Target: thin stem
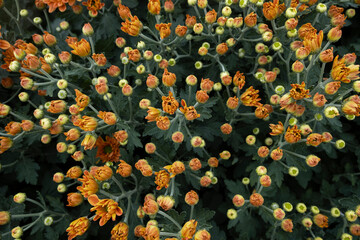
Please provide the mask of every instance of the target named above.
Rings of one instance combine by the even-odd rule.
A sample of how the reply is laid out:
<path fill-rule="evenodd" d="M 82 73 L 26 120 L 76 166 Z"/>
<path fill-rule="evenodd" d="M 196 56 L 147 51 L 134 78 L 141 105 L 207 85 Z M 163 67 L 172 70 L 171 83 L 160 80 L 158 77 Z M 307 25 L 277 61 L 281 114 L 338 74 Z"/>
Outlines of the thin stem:
<path fill-rule="evenodd" d="M 27 197 L 26 196 L 26 200 L 24 200 L 30 202 L 39 206 L 43 209 L 45 210 L 46 209 L 45 206 L 44 206 L 40 203 L 37 201 Z"/>
<path fill-rule="evenodd" d="M 283 151 L 291 155 L 304 159 L 306 159 L 306 157 L 300 154 L 298 154 L 294 152 L 284 149 L 283 150 Z"/>
<path fill-rule="evenodd" d="M 93 55 L 95 52 L 95 46 L 92 36 L 89 36 L 90 43 Z"/>
<path fill-rule="evenodd" d="M 180 229 L 182 229 L 182 228 L 178 222 L 166 213 L 160 210 L 159 209 L 158 213 L 163 216 L 170 220 L 172 222 Z"/>
<path fill-rule="evenodd" d="M 116 178 L 117 177 L 112 176 L 112 179 L 120 189 L 122 193 L 125 193 L 125 191 L 122 185 Z"/>
<path fill-rule="evenodd" d="M 190 218 L 190 220 L 193 219 L 194 209 L 194 205 L 191 205 L 190 216 L 189 220 Z"/>
<path fill-rule="evenodd" d="M 43 13 L 44 13 L 47 24 L 47 28 L 46 26 L 48 32 L 51 33 L 50 25 L 50 21 L 47 13 L 45 9 L 44 8 Z"/>
<path fill-rule="evenodd" d="M 131 199 L 130 195 L 127 199 L 128 203 L 126 213 L 124 220 L 125 224 L 126 223 L 128 222 L 129 214 L 130 216 L 131 206 Z"/>
<path fill-rule="evenodd" d="M 129 108 L 129 112 L 130 116 L 129 121 L 132 122 L 133 120 L 133 114 L 132 103 L 131 98 L 132 97 L 128 96 Z"/>
<path fill-rule="evenodd" d="M 23 33 L 21 28 L 19 24 L 19 21 L 4 5 L 3 9 L 8 16 L 14 20 L 18 28 L 19 32 L 20 35 L 23 36 Z"/>
<path fill-rule="evenodd" d="M 24 68 L 21 68 L 20 70 L 31 75 L 42 79 L 50 81 L 49 80 L 51 79 L 48 79 L 48 78 L 35 73 Z"/>
<path fill-rule="evenodd" d="M 13 219 L 20 218 L 32 217 L 39 216 L 47 211 L 45 209 L 44 211 L 36 213 L 25 214 L 21 214 L 11 215 L 12 220 Z"/>
<path fill-rule="evenodd" d="M 16 93 L 4 102 L 2 103 L 5 104 L 9 102 L 14 98 L 18 95 L 17 94 L 21 91 L 21 88 L 20 88 L 15 92 Z"/>
<path fill-rule="evenodd" d="M 165 161 L 170 164 L 172 164 L 172 162 L 168 159 L 166 158 L 156 151 L 155 150 L 154 154 L 159 157 Z"/>

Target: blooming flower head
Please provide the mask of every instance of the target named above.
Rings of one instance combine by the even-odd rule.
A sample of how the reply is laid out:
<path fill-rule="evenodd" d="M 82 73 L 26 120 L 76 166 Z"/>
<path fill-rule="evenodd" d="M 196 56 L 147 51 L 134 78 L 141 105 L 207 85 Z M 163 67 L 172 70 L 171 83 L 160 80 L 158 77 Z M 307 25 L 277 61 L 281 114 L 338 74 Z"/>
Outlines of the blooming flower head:
<path fill-rule="evenodd" d="M 91 131 L 95 130 L 97 126 L 97 122 L 95 118 L 87 116 L 82 116 L 84 117 L 76 119 L 73 123 L 75 127 L 76 126 L 77 126 L 81 128 L 82 130 L 87 131 Z"/>
<path fill-rule="evenodd" d="M 136 15 L 135 17 L 132 16 L 131 15 L 129 19 L 126 19 L 126 21 L 121 23 L 122 25 L 121 30 L 126 33 L 132 36 L 138 36 L 140 33 L 142 29 L 143 25 Z"/>
<path fill-rule="evenodd" d="M 96 147 L 98 148 L 96 156 L 100 158 L 102 162 L 115 162 L 119 161 L 120 153 L 120 145 L 118 141 L 114 138 L 107 136 L 106 135 L 105 141 L 99 136 L 96 141 Z"/>
<path fill-rule="evenodd" d="M 124 20 L 128 19 L 132 16 L 130 10 L 127 6 L 120 4 L 119 5 L 117 9 L 119 14 L 119 15 L 122 20 Z"/>
<path fill-rule="evenodd" d="M 190 220 L 184 224 L 181 230 L 181 235 L 183 240 L 188 240 L 192 239 L 194 234 L 195 234 L 197 225 L 197 221 L 193 220 Z"/>
<path fill-rule="evenodd" d="M 263 13 L 265 18 L 270 21 L 273 20 L 279 16 L 284 12 L 285 8 L 285 4 L 279 4 L 279 0 L 275 0 L 272 2 L 267 2 L 263 3 Z"/>
<path fill-rule="evenodd" d="M 113 172 L 111 168 L 106 165 L 102 166 L 99 166 L 101 167 L 95 166 L 91 167 L 90 173 L 93 177 L 99 181 L 105 181 L 111 178 L 113 174 Z"/>
<path fill-rule="evenodd" d="M 194 106 L 187 107 L 187 105 L 184 99 L 181 102 L 181 103 L 183 107 L 180 108 L 180 110 L 184 115 L 186 119 L 190 121 L 200 117 L 200 114 L 198 114 Z"/>
<path fill-rule="evenodd" d="M 156 189 L 159 190 L 161 190 L 163 187 L 168 188 L 170 180 L 170 174 L 165 170 L 160 170 L 159 172 L 155 172 L 155 184 L 157 185 Z"/>
<path fill-rule="evenodd" d="M 282 134 L 284 130 L 283 123 L 279 121 L 278 124 L 270 124 L 269 126 L 272 131 L 270 134 L 270 135 L 274 136 Z"/>
<path fill-rule="evenodd" d="M 70 38 L 68 37 L 67 42 L 68 44 L 73 50 L 71 51 L 72 53 L 81 57 L 84 57 L 89 56 L 91 51 L 89 42 L 87 40 L 83 39 L 79 40 L 81 41 L 73 40 L 68 40 Z"/>
<path fill-rule="evenodd" d="M 103 226 L 108 220 L 112 219 L 112 221 L 116 221 L 116 216 L 120 216 L 123 214 L 123 210 L 118 206 L 118 203 L 111 199 L 102 199 L 100 200 L 97 195 L 93 194 L 88 197 L 89 204 L 90 203 L 93 207 L 89 210 L 92 211 L 96 211 L 96 214 L 93 220 L 95 221 L 99 219 L 100 219 L 99 224 L 101 226 Z"/>
<path fill-rule="evenodd" d="M 311 97 L 308 93 L 309 93 L 309 89 L 305 89 L 305 83 L 303 82 L 300 84 L 291 84 L 292 88 L 290 91 L 290 97 L 291 97 L 295 100 L 300 100 L 304 98 L 308 98 Z"/>
<path fill-rule="evenodd" d="M 360 79 L 359 75 L 358 74 L 360 73 L 359 69 L 359 65 L 353 65 L 346 66 L 345 62 L 346 58 L 343 58 L 339 60 L 339 56 L 336 56 L 333 62 L 333 64 L 331 72 L 331 78 L 336 81 L 341 81 L 345 83 L 349 83 L 353 80 L 355 80 Z"/>
<path fill-rule="evenodd" d="M 323 39 L 323 31 L 321 30 L 318 35 L 314 32 L 308 33 L 310 34 L 305 35 L 303 43 L 305 47 L 308 47 L 312 50 L 309 50 L 313 53 L 315 53 L 319 51 L 321 47 Z"/>
<path fill-rule="evenodd" d="M 179 104 L 173 96 L 172 92 L 170 90 L 169 92 L 169 96 L 162 96 L 162 103 L 163 111 L 164 111 L 170 114 L 174 114 L 177 109 L 179 106 Z"/>
<path fill-rule="evenodd" d="M 306 36 L 310 34 L 314 34 L 315 33 L 316 35 L 317 30 L 310 24 L 312 23 L 307 23 L 303 25 L 299 28 L 298 32 L 299 38 L 303 40 L 305 37 Z"/>
<path fill-rule="evenodd" d="M 82 2 L 83 5 L 87 7 L 87 8 L 91 14 L 93 16 L 97 16 L 99 10 L 101 10 L 105 5 L 105 3 L 102 3 L 101 0 L 87 0 L 86 2 Z"/>
<path fill-rule="evenodd" d="M 285 134 L 285 140 L 289 143 L 294 143 L 298 142 L 301 138 L 301 130 L 297 128 L 297 125 L 292 126 L 294 127 L 288 127 L 288 128 Z"/>
<path fill-rule="evenodd" d="M 120 164 L 118 165 L 118 169 L 117 167 L 116 173 L 118 173 L 123 177 L 127 177 L 131 175 L 132 171 L 132 166 L 127 163 L 123 160 L 120 160 Z"/>
<path fill-rule="evenodd" d="M 98 117 L 102 119 L 105 123 L 109 125 L 113 125 L 116 124 L 117 119 L 116 115 L 112 112 L 99 111 Z"/>
<path fill-rule="evenodd" d="M 120 222 L 114 226 L 111 231 L 111 240 L 124 240 L 128 239 L 129 228 L 127 224 L 123 222 Z"/>
<path fill-rule="evenodd" d="M 252 86 L 247 89 L 246 90 L 240 97 L 240 99 L 243 105 L 248 106 L 259 106 L 262 104 L 259 102 L 261 99 L 257 97 L 259 97 L 259 93 L 258 95 L 259 90 L 257 90 L 253 89 L 253 86 Z"/>
<path fill-rule="evenodd" d="M 75 4 L 75 0 L 42 0 L 42 2 L 49 6 L 49 13 L 50 13 L 54 12 L 58 7 L 59 11 L 64 12 L 66 9 L 66 3 L 67 3 L 71 6 L 73 6 Z"/>
<path fill-rule="evenodd" d="M 160 0 L 149 0 L 147 7 L 150 14 L 155 15 L 156 15 L 160 14 L 161 8 Z"/>
<path fill-rule="evenodd" d="M 83 217 L 79 218 L 70 223 L 70 225 L 66 230 L 68 233 L 68 240 L 71 240 L 77 236 L 81 236 L 82 235 L 86 232 L 90 225 L 90 222 L 88 218 L 86 217 Z"/>
<path fill-rule="evenodd" d="M 78 181 L 82 182 L 82 186 L 78 186 L 77 189 L 78 190 L 80 191 L 83 196 L 87 198 L 88 197 L 93 194 L 94 194 L 98 191 L 99 187 L 93 176 L 86 170 L 84 172 L 83 178 L 79 178 Z"/>

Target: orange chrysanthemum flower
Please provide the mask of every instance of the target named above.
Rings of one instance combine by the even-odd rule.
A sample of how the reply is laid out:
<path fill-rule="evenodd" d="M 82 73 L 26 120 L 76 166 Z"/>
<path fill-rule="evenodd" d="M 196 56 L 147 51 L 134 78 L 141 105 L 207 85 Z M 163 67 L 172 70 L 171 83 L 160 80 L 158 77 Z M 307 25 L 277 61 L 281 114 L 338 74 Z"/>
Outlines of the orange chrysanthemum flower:
<path fill-rule="evenodd" d="M 79 106 L 80 109 L 78 110 L 83 111 L 85 107 L 87 107 L 90 101 L 90 98 L 86 95 L 82 93 L 77 89 L 75 89 L 76 98 L 75 99 L 77 106 Z"/>
<path fill-rule="evenodd" d="M 285 134 L 285 140 L 289 143 L 294 143 L 298 142 L 301 138 L 301 130 L 297 128 L 297 125 L 294 125 L 292 128 L 290 127 L 289 126 Z"/>
<path fill-rule="evenodd" d="M 161 7 L 160 2 L 160 0 L 149 0 L 147 7 L 150 14 L 151 13 L 152 15 L 156 15 L 160 14 Z"/>
<path fill-rule="evenodd" d="M 89 171 L 85 170 L 84 173 L 83 178 L 79 178 L 78 181 L 82 182 L 82 186 L 78 186 L 77 188 L 85 198 L 89 197 L 89 196 L 98 192 L 99 188 L 98 184 L 92 175 L 90 175 Z"/>
<path fill-rule="evenodd" d="M 130 9 L 128 7 L 121 4 L 120 3 L 117 9 L 119 14 L 119 15 L 122 20 L 124 20 L 128 19 L 132 16 L 131 13 Z"/>
<path fill-rule="evenodd" d="M 98 117 L 102 119 L 105 123 L 109 125 L 113 125 L 116 124 L 117 120 L 117 119 L 116 115 L 112 112 L 99 111 Z"/>
<path fill-rule="evenodd" d="M 127 163 L 123 160 L 120 160 L 120 164 L 119 164 L 117 169 L 116 172 L 117 173 L 118 173 L 123 177 L 129 177 L 131 175 L 132 171 L 132 166 Z"/>
<path fill-rule="evenodd" d="M 65 101 L 61 100 L 54 100 L 50 102 L 50 105 L 48 109 L 47 110 L 48 112 L 53 113 L 60 113 L 65 111 L 66 107 L 67 106 Z"/>
<path fill-rule="evenodd" d="M 0 154 L 4 153 L 7 150 L 11 148 L 13 143 L 11 139 L 7 137 L 0 137 Z"/>
<path fill-rule="evenodd" d="M 253 89 L 253 86 L 252 86 L 247 89 L 246 90 L 240 97 L 240 99 L 243 105 L 248 106 L 261 106 L 261 104 L 259 101 L 262 99 L 258 98 L 259 96 L 258 92 L 260 91 L 258 90 Z"/>
<path fill-rule="evenodd" d="M 177 109 L 179 106 L 179 104 L 173 96 L 172 92 L 170 90 L 169 92 L 169 96 L 162 96 L 162 103 L 163 111 L 164 111 L 170 114 L 174 114 Z"/>
<path fill-rule="evenodd" d="M 8 134 L 15 135 L 21 132 L 22 131 L 21 124 L 20 122 L 16 122 L 12 121 L 10 122 L 5 126 L 5 130 Z"/>
<path fill-rule="evenodd" d="M 123 214 L 123 210 L 118 206 L 118 203 L 111 199 L 102 199 L 100 200 L 97 195 L 94 194 L 88 197 L 88 201 L 93 207 L 89 210 L 92 211 L 96 211 L 96 214 L 93 220 L 95 221 L 99 219 L 100 219 L 99 223 L 100 227 L 107 223 L 108 220 L 112 219 L 112 221 L 116 221 L 116 216 L 120 216 Z"/>
<path fill-rule="evenodd" d="M 305 82 L 300 83 L 302 84 L 291 84 L 292 88 L 290 91 L 290 97 L 291 97 L 295 100 L 300 100 L 302 99 L 312 97 L 307 93 L 309 93 L 309 89 L 305 89 Z"/>
<path fill-rule="evenodd" d="M 283 123 L 280 121 L 279 120 L 278 124 L 270 124 L 269 126 L 272 131 L 270 134 L 270 135 L 275 136 L 279 135 L 283 133 L 284 129 Z"/>
<path fill-rule="evenodd" d="M 239 88 L 240 91 L 244 86 L 245 84 L 245 77 L 243 73 L 240 73 L 240 71 L 237 71 L 233 78 L 233 84 Z"/>
<path fill-rule="evenodd" d="M 4 52 L 2 52 L 3 57 L 2 58 L 2 59 L 4 63 L 5 64 L 1 65 L 1 68 L 6 70 L 8 71 L 12 71 L 9 68 L 10 63 L 13 61 L 17 61 L 15 57 L 13 51 L 14 53 L 15 48 L 12 46 L 11 46 Z"/>
<path fill-rule="evenodd" d="M 143 25 L 136 15 L 135 17 L 131 16 L 130 16 L 130 19 L 126 19 L 126 22 L 121 23 L 122 25 L 121 30 L 126 33 L 132 36 L 138 36 L 140 33 L 142 29 Z"/>
<path fill-rule="evenodd" d="M 310 34 L 305 35 L 304 39 L 303 44 L 305 47 L 309 47 L 312 53 L 315 53 L 319 51 L 321 47 L 323 39 L 323 31 L 321 30 L 318 35 L 314 32 L 308 33 Z"/>
<path fill-rule="evenodd" d="M 101 181 L 105 181 L 109 179 L 113 176 L 113 172 L 111 168 L 106 165 L 102 166 L 99 167 L 97 166 L 92 166 L 90 172 L 90 173 L 96 180 Z"/>
<path fill-rule="evenodd" d="M 180 110 L 184 115 L 186 119 L 190 121 L 200 117 L 200 114 L 198 114 L 194 106 L 189 106 L 188 108 L 186 102 L 183 98 L 181 101 L 181 103 L 183 107 L 180 108 Z"/>
<path fill-rule="evenodd" d="M 87 2 L 82 2 L 83 5 L 87 7 L 87 8 L 91 13 L 93 16 L 97 16 L 99 10 L 101 10 L 104 6 L 105 4 L 100 1 L 102 0 L 87 0 Z"/>
<path fill-rule="evenodd" d="M 148 122 L 152 122 L 157 120 L 156 119 L 160 116 L 161 110 L 153 107 L 148 107 L 148 112 L 147 110 L 148 115 L 144 118 L 148 120 Z"/>
<path fill-rule="evenodd" d="M 270 21 L 273 20 L 279 16 L 284 12 L 285 8 L 285 4 L 279 4 L 279 0 L 275 0 L 272 2 L 267 2 L 263 3 L 263 13 L 265 18 Z"/>
<path fill-rule="evenodd" d="M 168 117 L 166 116 L 160 116 L 156 118 L 156 124 L 159 129 L 164 130 L 165 130 L 169 129 L 171 121 L 170 123 L 170 121 Z"/>
<path fill-rule="evenodd" d="M 111 240 L 127 240 L 128 238 L 129 228 L 127 224 L 123 222 L 120 222 L 113 227 L 111 231 Z"/>
<path fill-rule="evenodd" d="M 190 220 L 184 224 L 181 230 L 181 235 L 183 240 L 188 240 L 192 239 L 193 235 L 195 234 L 197 225 L 197 221 L 193 220 Z"/>
<path fill-rule="evenodd" d="M 312 23 L 307 23 L 303 25 L 299 28 L 298 33 L 299 38 L 303 40 L 305 37 L 306 36 L 310 34 L 314 34 L 315 33 L 316 35 L 317 30 L 310 24 Z"/>
<path fill-rule="evenodd" d="M 117 162 L 119 161 L 120 153 L 120 145 L 118 141 L 114 138 L 107 136 L 106 137 L 106 141 L 105 141 L 99 136 L 95 144 L 98 149 L 96 156 L 100 158 L 102 162 Z"/>
<path fill-rule="evenodd" d="M 80 118 L 76 119 L 73 123 L 74 126 L 77 126 L 81 128 L 82 130 L 87 131 L 91 131 L 95 130 L 97 126 L 97 122 L 95 118 L 87 116 L 82 116 L 81 120 Z"/>
<path fill-rule="evenodd" d="M 169 36 L 170 36 L 171 32 L 171 29 L 170 28 L 172 24 L 170 23 L 162 23 L 160 24 L 156 24 L 155 26 L 156 30 L 158 30 L 160 34 L 160 38 L 163 39 Z"/>
<path fill-rule="evenodd" d="M 91 52 L 90 45 L 88 41 L 84 39 L 82 39 L 79 41 L 75 38 L 68 37 L 66 41 L 68 44 L 73 50 L 71 51 L 72 53 L 81 57 L 84 57 L 89 56 L 90 52 Z"/>
<path fill-rule="evenodd" d="M 165 170 L 160 170 L 159 172 L 155 172 L 156 177 L 155 178 L 155 184 L 157 185 L 156 189 L 159 190 L 161 190 L 163 187 L 168 188 L 170 180 L 170 174 Z"/>
<path fill-rule="evenodd" d="M 66 9 L 66 3 L 67 3 L 71 6 L 73 6 L 75 4 L 75 0 L 42 0 L 42 2 L 49 6 L 49 13 L 50 13 L 54 12 L 58 7 L 59 11 L 64 12 Z"/>
<path fill-rule="evenodd" d="M 322 214 L 316 214 L 313 218 L 314 222 L 318 227 L 323 228 L 327 228 L 328 226 L 328 217 Z"/>
<path fill-rule="evenodd" d="M 337 55 L 334 60 L 331 72 L 331 77 L 332 79 L 337 81 L 341 81 L 345 83 L 349 83 L 353 80 L 355 80 L 360 79 L 359 75 L 358 74 L 360 73 L 359 69 L 359 65 L 354 65 L 352 64 L 348 66 L 346 66 L 345 62 L 346 58 L 343 58 L 339 60 L 338 59 L 339 56 Z"/>
<path fill-rule="evenodd" d="M 86 232 L 90 225 L 90 222 L 88 218 L 86 217 L 82 217 L 78 219 L 77 219 L 70 223 L 70 225 L 66 230 L 68 233 L 68 240 L 71 240 L 77 236 L 81 236 L 82 235 Z"/>

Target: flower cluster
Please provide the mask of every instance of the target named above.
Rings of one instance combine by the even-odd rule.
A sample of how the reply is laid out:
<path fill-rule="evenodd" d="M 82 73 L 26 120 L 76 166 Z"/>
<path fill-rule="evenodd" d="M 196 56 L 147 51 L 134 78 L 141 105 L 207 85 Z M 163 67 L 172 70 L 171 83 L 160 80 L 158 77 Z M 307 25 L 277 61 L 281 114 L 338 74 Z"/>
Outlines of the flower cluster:
<path fill-rule="evenodd" d="M 12 24 L 2 23 L 0 34 L 1 89 L 0 116 L 0 169 L 31 185 L 44 184 L 35 200 L 32 192 L 14 194 L 13 201 L 17 204 L 34 204 L 33 208 L 15 207 L 0 203 L 0 207 L 8 210 L 0 211 L 0 225 L 20 224 L 10 230 L 0 227 L 0 238 L 10 234 L 16 239 L 26 235 L 31 226 L 48 237 L 63 234 L 65 220 L 67 240 L 80 236 L 119 240 L 131 239 L 166 240 L 253 239 L 266 236 L 272 239 L 309 238 L 317 239 L 339 237 L 350 240 L 360 234 L 360 204 L 358 194 L 359 184 L 355 179 L 359 153 L 350 121 L 360 116 L 360 66 L 357 61 L 358 43 L 351 47 L 338 46 L 355 16 L 355 8 L 360 4 L 358 0 L 327 1 L 313 0 L 228 0 L 216 1 L 200 0 L 172 1 L 148 0 L 146 5 L 137 1 L 71 0 L 35 0 L 33 6 L 15 1 L 0 0 L 0 12 L 6 14 Z M 58 195 L 49 196 L 48 170 L 57 186 Z M 52 231 L 42 228 L 42 224 L 55 227 Z M 5 187 L 0 196 L 12 194 Z M 220 214 L 226 213 L 229 220 L 225 223 Z M 29 18 L 29 10 L 39 17 Z M 21 192 L 29 188 L 21 186 Z M 225 199 L 232 196 L 232 202 Z"/>

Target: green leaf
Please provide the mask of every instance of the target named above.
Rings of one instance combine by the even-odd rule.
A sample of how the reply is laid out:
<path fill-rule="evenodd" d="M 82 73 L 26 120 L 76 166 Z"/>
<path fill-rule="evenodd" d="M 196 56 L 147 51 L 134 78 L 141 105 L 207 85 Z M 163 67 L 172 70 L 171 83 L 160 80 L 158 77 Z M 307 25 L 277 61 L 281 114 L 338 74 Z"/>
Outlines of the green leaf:
<path fill-rule="evenodd" d="M 40 168 L 39 164 L 37 163 L 32 159 L 24 157 L 25 158 L 20 159 L 19 161 L 16 165 L 15 170 L 17 174 L 17 177 L 18 181 L 22 182 L 24 181 L 29 184 L 35 185 L 37 183 L 38 175 L 37 170 L 41 169 Z"/>
<path fill-rule="evenodd" d="M 279 188 L 281 187 L 284 178 L 283 175 L 283 167 L 278 163 L 274 161 L 274 162 L 271 163 L 268 168 L 269 175 L 274 181 Z"/>

